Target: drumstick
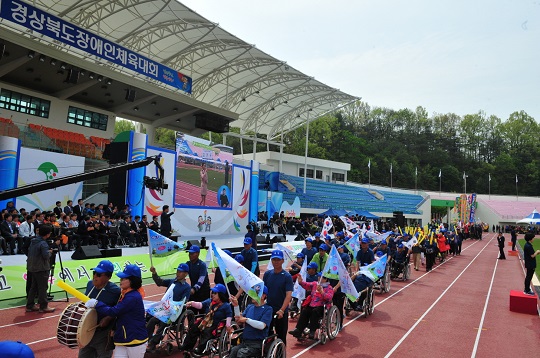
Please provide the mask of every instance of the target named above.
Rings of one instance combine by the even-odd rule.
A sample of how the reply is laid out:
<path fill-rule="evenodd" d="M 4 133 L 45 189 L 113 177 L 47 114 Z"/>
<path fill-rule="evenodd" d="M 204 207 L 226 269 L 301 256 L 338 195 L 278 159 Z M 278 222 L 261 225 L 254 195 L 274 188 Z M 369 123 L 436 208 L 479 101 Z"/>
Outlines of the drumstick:
<path fill-rule="evenodd" d="M 87 332 L 88 332 L 92 331 L 96 329 L 101 325 L 99 324 L 95 326 L 88 329 Z"/>
<path fill-rule="evenodd" d="M 57 281 L 57 283 L 56 283 L 59 287 L 80 300 L 84 303 L 86 303 L 90 298 L 77 290 L 66 283 L 62 281 Z"/>

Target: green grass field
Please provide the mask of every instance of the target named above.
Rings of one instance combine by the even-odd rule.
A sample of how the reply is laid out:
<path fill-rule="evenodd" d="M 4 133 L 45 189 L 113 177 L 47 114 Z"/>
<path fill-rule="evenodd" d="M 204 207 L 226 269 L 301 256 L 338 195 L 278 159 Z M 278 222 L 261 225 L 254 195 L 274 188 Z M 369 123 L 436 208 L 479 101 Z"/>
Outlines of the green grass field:
<path fill-rule="evenodd" d="M 535 251 L 540 249 L 540 238 L 538 237 L 531 242 Z M 537 260 L 537 266 L 535 272 L 537 277 L 540 279 L 540 265 Z M 520 239 L 519 241 L 518 239 L 518 243 L 522 249 L 526 242 L 524 239 Z"/>
<path fill-rule="evenodd" d="M 200 188 L 200 169 L 194 168 L 177 168 L 176 175 L 176 180 L 182 181 L 196 186 Z M 224 183 L 224 173 L 208 169 L 208 190 L 216 192 Z M 231 183 L 231 178 L 229 175 L 229 188 Z"/>

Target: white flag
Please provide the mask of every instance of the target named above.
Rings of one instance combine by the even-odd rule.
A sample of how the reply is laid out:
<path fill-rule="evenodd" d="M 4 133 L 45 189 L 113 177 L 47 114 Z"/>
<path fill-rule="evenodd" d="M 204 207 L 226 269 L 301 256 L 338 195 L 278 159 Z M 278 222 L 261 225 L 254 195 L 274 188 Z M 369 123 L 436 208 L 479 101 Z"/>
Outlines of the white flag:
<path fill-rule="evenodd" d="M 160 301 L 156 302 L 145 301 L 145 308 L 146 312 L 153 316 L 157 318 L 161 321 L 165 323 L 169 323 L 176 321 L 182 312 L 184 303 L 185 303 L 185 298 L 181 301 L 178 302 L 173 300 L 173 292 L 175 285 L 171 285 L 166 292 Z"/>
<path fill-rule="evenodd" d="M 417 177 L 418 174 L 417 167 L 415 167 L 415 174 Z"/>
<path fill-rule="evenodd" d="M 418 243 L 418 240 L 416 236 L 407 241 L 408 242 L 403 242 L 403 245 L 407 247 L 410 251 L 412 248 L 412 247 Z"/>
<path fill-rule="evenodd" d="M 305 300 L 306 290 L 299 284 L 298 280 L 296 280 L 293 289 L 292 297 L 294 297 L 298 299 L 298 308 L 301 308 L 301 302 L 304 298 Z M 307 261 L 309 260 L 304 260 L 303 264 L 299 273 L 305 283 L 306 280 L 307 272 Z"/>
<path fill-rule="evenodd" d="M 465 180 L 466 176 L 465 171 L 463 173 L 463 180 Z"/>
<path fill-rule="evenodd" d="M 438 176 L 440 179 L 441 177 L 442 171 L 441 168 Z"/>
<path fill-rule="evenodd" d="M 392 173 L 393 172 L 392 167 L 392 162 L 390 165 L 390 173 Z"/>
<path fill-rule="evenodd" d="M 323 228 L 321 234 L 323 238 L 324 239 L 329 233 L 329 231 L 333 226 L 332 218 L 328 217 L 324 220 Z"/>
<path fill-rule="evenodd" d="M 518 177 L 516 173 L 516 183 L 518 183 Z"/>
<path fill-rule="evenodd" d="M 490 182 L 491 181 L 491 177 L 489 172 L 488 177 Z"/>
<path fill-rule="evenodd" d="M 341 221 L 345 224 L 346 230 L 348 231 L 359 228 L 358 224 L 357 224 L 349 218 L 345 216 L 340 216 Z"/>
<path fill-rule="evenodd" d="M 368 168 L 372 167 L 371 166 L 371 162 L 369 158 L 368 164 Z"/>

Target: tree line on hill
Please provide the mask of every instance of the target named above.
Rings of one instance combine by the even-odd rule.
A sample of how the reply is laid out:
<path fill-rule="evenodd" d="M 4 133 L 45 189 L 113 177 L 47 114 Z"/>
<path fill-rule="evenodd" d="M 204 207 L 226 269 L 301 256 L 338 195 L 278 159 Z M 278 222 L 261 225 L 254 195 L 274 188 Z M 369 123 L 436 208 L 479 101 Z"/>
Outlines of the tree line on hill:
<path fill-rule="evenodd" d="M 395 110 L 382 107 L 371 107 L 365 102 L 360 101 L 310 122 L 308 152 L 310 157 L 342 162 L 352 164 L 347 180 L 368 184 L 368 162 L 371 168 L 371 184 L 390 186 L 390 169 L 392 165 L 392 186 L 402 188 L 439 191 L 439 172 L 441 189 L 446 192 L 464 193 L 465 188 L 464 172 L 466 176 L 466 189 L 468 193 L 534 196 L 539 196 L 540 172 L 540 127 L 534 119 L 524 111 L 515 111 L 506 120 L 481 112 L 460 116 L 454 113 L 429 115 L 425 108 Z M 306 127 L 302 126 L 284 135 L 284 152 L 304 156 Z M 240 139 L 228 136 L 227 145 L 233 147 L 235 155 L 240 153 Z M 159 133 L 164 145 L 174 145 L 174 136 L 167 133 Z M 253 153 L 252 141 L 243 140 L 243 153 Z M 211 133 L 213 143 L 222 143 L 222 134 Z M 267 145 L 259 142 L 256 151 L 267 151 Z M 231 128 L 232 132 L 239 133 L 239 128 Z M 203 137 L 208 140 L 210 135 L 206 133 Z M 271 150 L 280 150 L 271 146 Z"/>

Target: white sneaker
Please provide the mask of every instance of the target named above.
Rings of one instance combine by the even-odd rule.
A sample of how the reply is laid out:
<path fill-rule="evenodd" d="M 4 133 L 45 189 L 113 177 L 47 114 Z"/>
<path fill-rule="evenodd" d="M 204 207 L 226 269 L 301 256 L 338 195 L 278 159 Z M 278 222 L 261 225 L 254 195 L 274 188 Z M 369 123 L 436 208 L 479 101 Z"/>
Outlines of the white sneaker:
<path fill-rule="evenodd" d="M 536 294 L 532 291 L 524 291 L 523 293 L 527 295 L 534 296 L 536 296 Z"/>

